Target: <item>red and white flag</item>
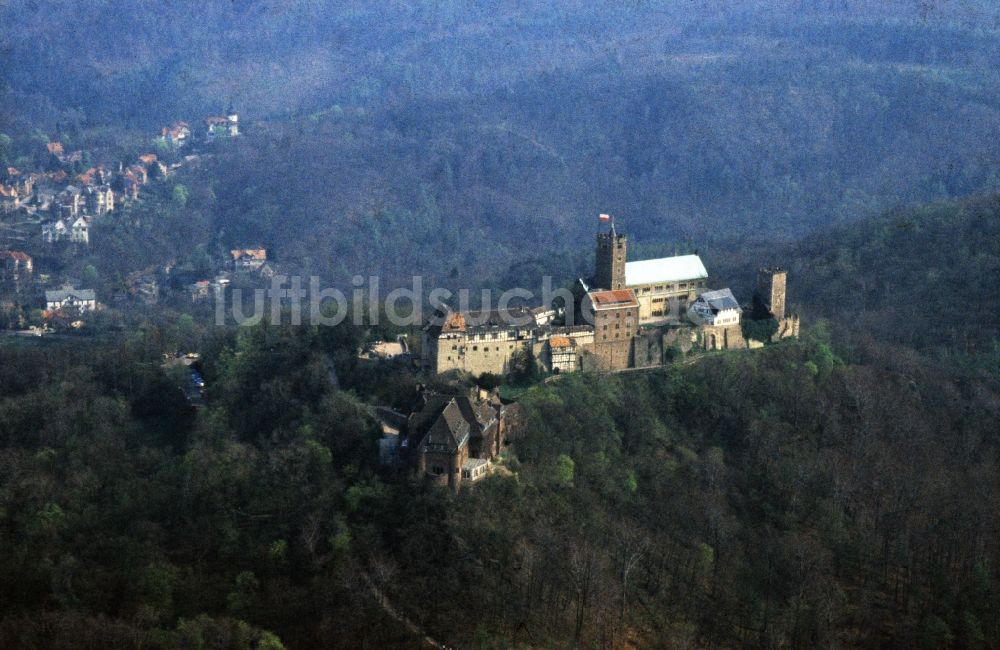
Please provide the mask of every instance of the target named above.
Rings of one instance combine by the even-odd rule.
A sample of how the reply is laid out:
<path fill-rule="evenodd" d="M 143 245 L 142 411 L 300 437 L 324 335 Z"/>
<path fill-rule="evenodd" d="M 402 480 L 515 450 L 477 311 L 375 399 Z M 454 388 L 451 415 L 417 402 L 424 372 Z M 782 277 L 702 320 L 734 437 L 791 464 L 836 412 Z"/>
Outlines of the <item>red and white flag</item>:
<path fill-rule="evenodd" d="M 611 219 L 610 215 L 602 213 L 603 214 L 599 214 L 599 221 L 603 223 L 605 222 L 609 222 Z"/>

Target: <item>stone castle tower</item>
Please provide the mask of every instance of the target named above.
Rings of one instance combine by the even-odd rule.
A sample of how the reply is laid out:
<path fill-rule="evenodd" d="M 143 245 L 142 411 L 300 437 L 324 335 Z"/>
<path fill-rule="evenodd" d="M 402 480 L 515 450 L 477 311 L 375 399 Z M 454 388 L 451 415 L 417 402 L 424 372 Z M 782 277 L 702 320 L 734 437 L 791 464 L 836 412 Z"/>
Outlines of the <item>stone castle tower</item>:
<path fill-rule="evenodd" d="M 777 267 L 766 267 L 759 270 L 758 274 L 757 293 L 769 311 L 780 322 L 786 316 L 786 289 L 787 273 L 784 269 Z"/>
<path fill-rule="evenodd" d="M 616 234 L 613 225 L 611 231 L 607 233 L 598 233 L 597 241 L 596 259 L 594 281 L 596 288 L 614 290 L 626 289 L 625 272 L 627 241 L 626 235 Z"/>

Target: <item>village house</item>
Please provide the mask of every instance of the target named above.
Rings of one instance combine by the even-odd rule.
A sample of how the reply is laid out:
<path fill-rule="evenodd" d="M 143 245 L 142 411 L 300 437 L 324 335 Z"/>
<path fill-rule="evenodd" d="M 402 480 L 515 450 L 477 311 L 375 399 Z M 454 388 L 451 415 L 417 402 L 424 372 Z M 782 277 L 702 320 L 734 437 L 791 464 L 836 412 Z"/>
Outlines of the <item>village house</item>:
<path fill-rule="evenodd" d="M 110 171 L 101 165 L 96 167 L 92 167 L 77 176 L 76 179 L 82 186 L 97 185 L 105 185 L 110 183 L 112 175 Z"/>
<path fill-rule="evenodd" d="M 0 252 L 0 277 L 6 281 L 12 281 L 16 282 L 33 273 L 33 259 L 27 254 L 20 251 L 5 250 Z"/>
<path fill-rule="evenodd" d="M 238 115 L 234 111 L 230 109 L 226 116 L 209 116 L 204 119 L 206 139 L 211 140 L 219 138 L 224 138 L 235 137 L 239 135 L 238 120 Z"/>
<path fill-rule="evenodd" d="M 21 198 L 20 193 L 16 187 L 0 183 L 0 209 L 7 213 L 17 209 L 21 204 Z"/>
<path fill-rule="evenodd" d="M 83 192 L 85 209 L 90 213 L 98 216 L 106 214 L 114 210 L 114 194 L 109 185 L 102 185 L 100 186 L 89 186 L 85 187 Z"/>
<path fill-rule="evenodd" d="M 97 305 L 95 292 L 91 289 L 76 289 L 68 286 L 62 289 L 45 291 L 46 309 L 51 312 L 68 311 L 76 310 L 80 313 L 96 310 Z"/>
<path fill-rule="evenodd" d="M 143 273 L 134 273 L 126 279 L 126 286 L 129 296 L 136 301 L 146 305 L 153 305 L 157 303 L 159 298 L 159 284 L 155 275 L 149 272 Z"/>
<path fill-rule="evenodd" d="M 209 280 L 200 280 L 188 286 L 189 296 L 194 303 L 209 298 L 211 293 L 211 284 Z"/>
<path fill-rule="evenodd" d="M 59 216 L 63 218 L 73 218 L 78 216 L 82 211 L 86 203 L 85 198 L 80 188 L 70 184 L 57 194 L 55 206 Z"/>
<path fill-rule="evenodd" d="M 45 243 L 55 243 L 61 241 L 69 236 L 69 230 L 63 220 L 59 219 L 54 222 L 48 223 L 42 225 L 42 238 Z"/>
<path fill-rule="evenodd" d="M 224 291 L 231 283 L 231 276 L 224 272 L 219 274 L 211 280 L 200 280 L 188 286 L 189 294 L 192 302 L 198 302 L 206 299 L 218 292 Z"/>
<path fill-rule="evenodd" d="M 138 156 L 138 165 L 142 167 L 145 171 L 145 175 L 143 183 L 147 182 L 148 178 L 154 174 L 158 175 L 162 178 L 168 175 L 170 170 L 163 162 L 159 160 L 156 154 L 148 153 Z"/>
<path fill-rule="evenodd" d="M 115 180 L 113 185 L 123 199 L 127 201 L 133 201 L 138 199 L 140 189 L 142 185 L 146 183 L 147 173 L 145 169 L 140 165 L 135 165 L 124 170 L 122 174 L 118 175 Z"/>
<path fill-rule="evenodd" d="M 74 243 L 89 245 L 89 233 L 90 227 L 89 218 L 81 216 L 75 220 L 70 228 L 69 235 L 70 241 Z"/>
<path fill-rule="evenodd" d="M 185 121 L 177 121 L 170 126 L 162 128 L 160 140 L 172 146 L 177 147 L 183 146 L 189 141 L 191 134 L 190 126 Z"/>
<path fill-rule="evenodd" d="M 66 221 L 60 218 L 54 222 L 48 223 L 42 225 L 42 238 L 43 242 L 50 244 L 68 240 L 73 243 L 89 245 L 89 236 L 90 224 L 87 217 L 81 216 L 73 220 L 68 227 Z"/>
<path fill-rule="evenodd" d="M 17 188 L 21 194 L 25 196 L 31 194 L 35 178 L 35 174 L 24 174 L 14 167 L 8 167 L 7 172 L 8 178 L 7 183 L 13 187 Z"/>
<path fill-rule="evenodd" d="M 259 247 L 255 248 L 246 248 L 234 249 L 230 251 L 232 265 L 234 270 L 243 272 L 258 271 L 264 266 L 267 261 L 267 254 L 266 249 Z"/>

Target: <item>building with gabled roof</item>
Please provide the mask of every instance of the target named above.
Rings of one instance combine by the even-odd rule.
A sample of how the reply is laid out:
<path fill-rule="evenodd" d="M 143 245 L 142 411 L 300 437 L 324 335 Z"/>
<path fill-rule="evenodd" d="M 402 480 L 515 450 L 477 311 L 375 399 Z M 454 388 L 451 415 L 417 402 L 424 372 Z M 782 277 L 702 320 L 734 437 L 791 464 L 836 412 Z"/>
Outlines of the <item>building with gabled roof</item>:
<path fill-rule="evenodd" d="M 14 186 L 8 186 L 0 183 L 0 206 L 5 212 L 14 210 L 20 207 L 21 201 L 19 190 Z"/>
<path fill-rule="evenodd" d="M 260 269 L 267 261 L 267 254 L 266 249 L 259 247 L 253 248 L 242 248 L 230 250 L 230 254 L 234 270 L 241 271 L 255 271 Z"/>
<path fill-rule="evenodd" d="M 634 287 L 660 283 L 671 283 L 689 280 L 702 280 L 708 278 L 708 273 L 702 261 L 698 255 L 691 254 L 678 256 L 626 262 L 625 269 L 626 287 Z"/>
<path fill-rule="evenodd" d="M 190 139 L 191 133 L 190 127 L 185 121 L 176 121 L 171 126 L 162 128 L 160 139 L 167 143 L 178 147 L 183 145 Z"/>
<path fill-rule="evenodd" d="M 740 323 L 743 309 L 729 288 L 703 292 L 688 308 L 687 313 L 688 319 L 699 328 L 697 332 L 703 347 L 708 350 L 745 348 L 747 345 L 743 337 Z"/>
<path fill-rule="evenodd" d="M 209 116 L 204 119 L 205 131 L 205 135 L 207 139 L 214 139 L 222 137 L 235 137 L 239 135 L 238 114 L 231 110 L 224 116 Z"/>
<path fill-rule="evenodd" d="M 708 273 L 699 255 L 685 255 L 627 262 L 627 235 L 615 232 L 613 223 L 610 231 L 598 233 L 595 271 L 592 288 L 619 290 L 631 289 L 639 302 L 639 322 L 644 325 L 665 322 L 677 322 L 683 318 L 688 304 L 697 297 L 697 293 L 707 287 Z"/>
<path fill-rule="evenodd" d="M 701 294 L 696 301 L 689 306 L 687 312 L 688 317 L 694 324 L 703 324 L 711 326 L 724 325 L 739 325 L 742 308 L 729 288 L 717 290 L 708 291 Z"/>
<path fill-rule="evenodd" d="M 83 189 L 84 205 L 88 213 L 96 215 L 103 215 L 114 210 L 114 193 L 109 185 L 88 185 Z"/>
<path fill-rule="evenodd" d="M 5 250 L 0 250 L 0 280 L 5 282 L 9 281 L 14 283 L 15 287 L 19 287 L 22 280 L 29 279 L 33 271 L 33 261 L 30 255 L 21 251 Z"/>
<path fill-rule="evenodd" d="M 548 341 L 549 353 L 549 366 L 554 374 L 558 374 L 568 372 L 572 372 L 576 370 L 576 343 L 572 338 L 565 336 L 552 336 Z"/>
<path fill-rule="evenodd" d="M 46 243 L 54 243 L 60 241 L 69 236 L 69 229 L 61 218 L 53 222 L 42 225 L 42 240 Z"/>
<path fill-rule="evenodd" d="M 72 287 L 64 287 L 64 289 L 45 291 L 46 309 L 53 312 L 70 309 L 74 309 L 80 312 L 92 311 L 96 309 L 97 305 L 95 292 L 91 289 L 76 289 Z"/>
<path fill-rule="evenodd" d="M 69 237 L 71 242 L 89 245 L 89 239 L 90 223 L 88 218 L 80 215 L 72 224 L 69 231 Z"/>
<path fill-rule="evenodd" d="M 421 394 L 416 408 L 407 418 L 400 444 L 400 457 L 405 459 L 419 472 L 436 484 L 458 490 L 463 480 L 476 480 L 484 474 L 491 460 L 499 455 L 503 441 L 503 405 L 498 402 L 473 398 L 467 395 L 445 395 L 426 391 Z"/>

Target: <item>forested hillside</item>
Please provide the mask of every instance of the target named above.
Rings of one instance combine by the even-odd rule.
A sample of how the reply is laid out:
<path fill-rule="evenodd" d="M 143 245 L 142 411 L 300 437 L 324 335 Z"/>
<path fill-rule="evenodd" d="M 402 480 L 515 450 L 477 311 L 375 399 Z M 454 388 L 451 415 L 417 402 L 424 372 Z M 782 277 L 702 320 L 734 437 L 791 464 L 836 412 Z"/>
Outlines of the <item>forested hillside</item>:
<path fill-rule="evenodd" d="M 75 143 L 145 140 L 174 119 L 198 120 L 231 104 L 241 113 L 247 143 L 220 158 L 209 179 L 220 200 L 212 210 L 225 245 L 261 240 L 279 256 L 337 277 L 375 271 L 397 279 L 415 272 L 434 277 L 459 276 L 466 284 L 497 277 L 529 258 L 588 247 L 596 212 L 614 212 L 631 234 L 646 242 L 708 243 L 743 236 L 791 239 L 819 226 L 869 216 L 897 204 L 956 196 L 1000 186 L 994 143 L 1000 131 L 1000 95 L 997 90 L 997 8 L 989 2 L 757 2 L 707 6 L 703 3 L 481 3 L 385 4 L 206 2 L 194 13 L 183 3 L 103 2 L 4 3 L 0 22 L 18 27 L 4 31 L 0 131 L 12 137 L 7 160 L 42 147 L 47 136 Z"/>
<path fill-rule="evenodd" d="M 496 475 L 455 495 L 375 470 L 377 428 L 361 400 L 375 387 L 349 366 L 358 333 L 343 327 L 316 332 L 263 326 L 205 341 L 208 407 L 193 416 L 171 376 L 159 372 L 148 334 L 122 349 L 62 349 L 60 356 L 0 347 L 0 614 L 0 646 L 23 648 L 194 648 L 419 647 L 419 640 L 379 607 L 380 597 L 435 638 L 461 648 L 751 646 L 992 647 L 1000 637 L 1000 585 L 996 503 L 1000 496 L 996 428 L 1000 399 L 997 377 L 945 368 L 877 346 L 856 347 L 843 359 L 817 329 L 805 342 L 782 344 L 759 352 L 707 357 L 694 365 L 612 377 L 570 376 L 527 392 L 521 402 L 527 425 L 515 446 L 514 476 Z M 335 357 L 356 396 L 333 388 L 324 355 Z"/>
<path fill-rule="evenodd" d="M 845 340 L 871 337 L 883 344 L 912 347 L 934 354 L 968 354 L 967 362 L 991 364 L 994 371 L 1000 370 L 1000 331 L 995 315 L 1000 313 L 1000 195 L 992 195 L 897 209 L 852 225 L 826 229 L 791 245 L 754 244 L 726 249 L 717 246 L 719 282 L 730 278 L 744 295 L 749 295 L 754 266 L 770 261 L 786 265 L 790 273 L 790 302 L 809 319 L 828 318 Z"/>
<path fill-rule="evenodd" d="M 5 237 L 32 255 L 38 290 L 66 281 L 96 291 L 100 310 L 54 318 L 56 333 L 0 336 L 0 647 L 33 650 L 423 648 L 428 638 L 452 648 L 1000 648 L 1000 194 L 1000 11 L 992 0 L 824 0 L 613 3 L 527 0 L 414 2 L 93 0 L 0 1 L 0 179 L 43 170 L 75 176 L 95 164 L 114 169 L 154 150 L 157 163 L 137 197 L 95 220 L 87 243 L 43 243 L 37 205 L 2 215 Z M 245 289 L 267 275 L 219 276 L 234 247 L 264 246 L 270 271 L 314 275 L 345 288 L 353 275 L 379 275 L 383 290 L 423 275 L 424 287 L 537 287 L 545 273 L 564 285 L 592 269 L 594 227 L 599 212 L 613 212 L 634 259 L 697 250 L 716 284 L 749 301 L 756 270 L 767 263 L 787 266 L 789 307 L 802 316 L 802 337 L 755 349 L 672 355 L 670 366 L 603 375 L 526 373 L 509 408 L 510 442 L 488 476 L 453 493 L 380 459 L 379 406 L 408 412 L 424 389 L 454 395 L 476 390 L 475 377 L 429 377 L 402 358 L 382 362 L 358 353 L 405 330 L 345 322 L 335 327 L 215 326 L 211 300 L 195 301 L 192 283 L 222 277 Z M 218 113 L 233 104 L 241 134 L 174 146 L 154 139 L 163 125 Z M 148 303 L 129 293 L 143 274 L 160 282 Z M 42 292 L 16 296 L 41 320 Z M 69 163 L 52 153 L 52 139 L 81 156 Z"/>

